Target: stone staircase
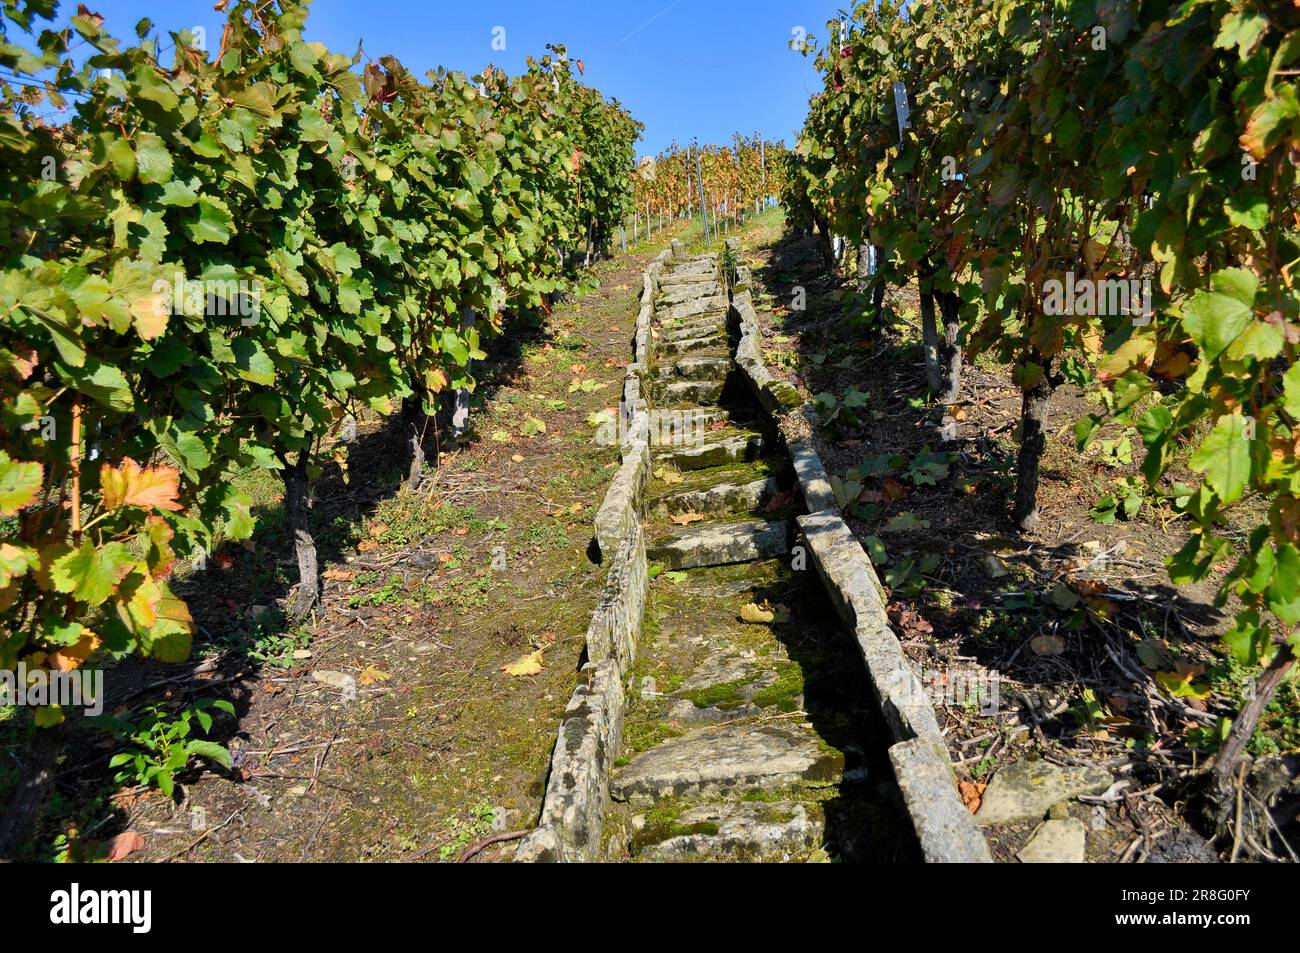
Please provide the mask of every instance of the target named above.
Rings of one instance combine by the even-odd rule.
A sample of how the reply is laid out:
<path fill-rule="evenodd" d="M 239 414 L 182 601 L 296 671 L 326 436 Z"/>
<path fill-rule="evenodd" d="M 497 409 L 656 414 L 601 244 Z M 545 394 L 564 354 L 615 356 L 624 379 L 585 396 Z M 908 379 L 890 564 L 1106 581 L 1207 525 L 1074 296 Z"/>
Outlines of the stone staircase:
<path fill-rule="evenodd" d="M 612 805 L 605 827 L 605 858 L 638 861 L 803 861 L 815 859 L 896 859 L 912 840 L 905 817 L 891 801 L 888 762 L 868 763 L 887 747 L 864 679 L 814 572 L 791 558 L 799 497 L 788 457 L 736 373 L 728 324 L 729 302 L 718 256 L 670 260 L 658 282 L 647 389 L 651 404 L 653 477 L 645 495 L 646 557 L 661 569 L 648 594 L 637 661 L 629 677 L 621 756 L 609 781 Z"/>

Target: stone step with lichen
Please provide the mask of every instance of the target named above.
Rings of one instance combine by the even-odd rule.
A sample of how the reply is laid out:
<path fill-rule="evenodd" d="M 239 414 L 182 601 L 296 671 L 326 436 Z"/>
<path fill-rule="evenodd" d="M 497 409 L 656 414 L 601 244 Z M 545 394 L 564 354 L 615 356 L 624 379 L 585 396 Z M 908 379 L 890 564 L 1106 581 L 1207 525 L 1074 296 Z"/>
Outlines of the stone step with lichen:
<path fill-rule="evenodd" d="M 669 724 L 688 725 L 728 722 L 781 712 L 788 714 L 804 709 L 802 668 L 794 662 L 759 658 L 755 652 L 724 640 L 700 665 L 692 675 L 664 697 L 661 719 Z"/>
<path fill-rule="evenodd" d="M 629 844 L 629 853 L 637 860 L 651 862 L 794 862 L 809 859 L 822 845 L 826 819 L 819 803 L 791 801 L 742 800 L 682 806 L 670 801 L 632 819 L 633 835 Z"/>
<path fill-rule="evenodd" d="M 673 321 L 683 321 L 694 317 L 716 316 L 720 319 L 725 319 L 730 303 L 726 295 L 715 295 L 690 300 L 677 304 L 655 309 L 655 317 L 662 322 Z"/>
<path fill-rule="evenodd" d="M 664 326 L 655 330 L 654 337 L 657 344 L 701 337 L 715 336 L 722 339 L 725 334 L 725 323 L 720 319 L 711 319 L 703 321 L 682 322 Z"/>
<path fill-rule="evenodd" d="M 731 419 L 730 412 L 719 407 L 706 408 L 697 407 L 677 410 L 669 409 L 656 409 L 651 412 L 650 441 L 652 447 L 678 447 L 692 444 L 698 440 L 701 432 L 711 433 Z"/>
<path fill-rule="evenodd" d="M 674 340 L 661 341 L 656 344 L 656 353 L 661 358 L 669 358 L 709 351 L 725 352 L 727 347 L 725 338 L 719 331 L 706 336 L 696 337 L 686 337 Z"/>
<path fill-rule="evenodd" d="M 842 774 L 844 761 L 841 753 L 824 746 L 808 725 L 756 725 L 742 724 L 705 728 L 666 741 L 634 757 L 612 778 L 611 795 L 619 801 L 649 804 L 663 798 L 738 796 L 744 794 L 795 790 L 802 787 L 835 784 Z"/>
<path fill-rule="evenodd" d="M 660 277 L 661 286 L 666 280 L 687 276 L 697 276 L 707 274 L 717 274 L 719 266 L 716 256 L 704 256 L 677 263 L 673 263 L 664 270 Z"/>
<path fill-rule="evenodd" d="M 656 404 L 667 406 L 700 405 L 717 405 L 724 391 L 725 381 L 698 381 L 674 380 L 670 382 L 656 382 L 652 389 L 652 395 Z"/>
<path fill-rule="evenodd" d="M 650 501 L 647 508 L 651 514 L 667 517 L 693 513 L 708 515 L 749 513 L 756 512 L 781 493 L 778 482 L 773 476 L 742 483 L 729 480 L 707 488 L 684 490 L 666 493 Z"/>
<path fill-rule="evenodd" d="M 669 272 L 661 275 L 658 281 L 658 288 L 661 293 L 676 287 L 696 285 L 719 281 L 718 273 L 716 268 L 711 270 L 702 270 L 698 269 L 682 272 Z"/>
<path fill-rule="evenodd" d="M 657 308 L 664 308 L 701 298 L 715 297 L 723 295 L 727 292 L 719 280 L 711 276 L 698 282 L 677 284 L 672 286 L 655 297 L 655 304 Z"/>
<path fill-rule="evenodd" d="M 661 380 L 723 381 L 734 366 L 730 358 L 718 356 L 697 356 L 659 363 L 654 374 Z"/>
<path fill-rule="evenodd" d="M 667 531 L 656 538 L 647 546 L 647 558 L 672 570 L 677 570 L 742 563 L 789 554 L 789 524 L 783 520 L 742 520 L 731 522 L 715 522 L 692 525 Z"/>
<path fill-rule="evenodd" d="M 708 469 L 736 463 L 753 461 L 759 458 L 763 452 L 766 441 L 761 432 L 735 427 L 729 427 L 709 434 L 705 437 L 686 446 L 673 447 L 658 454 L 660 460 L 684 471 Z"/>

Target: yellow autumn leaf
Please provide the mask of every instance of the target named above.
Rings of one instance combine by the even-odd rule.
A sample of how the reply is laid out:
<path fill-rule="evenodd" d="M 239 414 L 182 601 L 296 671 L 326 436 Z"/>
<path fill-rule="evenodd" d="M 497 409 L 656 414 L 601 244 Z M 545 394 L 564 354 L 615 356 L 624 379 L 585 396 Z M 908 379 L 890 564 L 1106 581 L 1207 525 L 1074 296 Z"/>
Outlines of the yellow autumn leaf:
<path fill-rule="evenodd" d="M 184 508 L 176 502 L 179 491 L 179 471 L 172 467 L 141 468 L 134 460 L 127 457 L 119 469 L 106 464 L 102 466 L 100 476 L 103 504 L 110 510 L 128 506 L 177 512 Z"/>
<path fill-rule="evenodd" d="M 435 394 L 439 393 L 446 389 L 448 385 L 448 380 L 444 371 L 440 369 L 433 369 L 426 372 L 425 379 L 426 386 L 430 393 Z"/>
<path fill-rule="evenodd" d="M 769 624 L 775 621 L 775 613 L 756 604 L 751 603 L 744 606 L 741 611 L 741 617 L 744 622 L 756 624 Z"/>
<path fill-rule="evenodd" d="M 369 666 L 360 673 L 357 678 L 357 683 L 362 686 L 368 686 L 377 683 L 381 683 L 391 679 L 392 675 L 379 670 L 373 666 Z"/>
<path fill-rule="evenodd" d="M 1085 247 L 1085 258 L 1090 269 L 1095 271 L 1098 267 L 1105 259 L 1109 251 L 1109 247 L 1093 239 L 1089 239 Z"/>
<path fill-rule="evenodd" d="M 50 654 L 47 660 L 52 669 L 62 672 L 68 672 L 79 668 L 100 645 L 102 641 L 98 635 L 86 629 L 80 640 L 74 645 L 60 649 Z"/>
<path fill-rule="evenodd" d="M 513 677 L 534 676 L 541 673 L 543 669 L 542 660 L 543 650 L 539 649 L 535 652 L 521 657 L 515 662 L 501 667 L 504 672 Z"/>
<path fill-rule="evenodd" d="M 704 522 L 706 517 L 698 513 L 686 513 L 669 517 L 674 524 L 682 526 L 686 526 L 696 522 Z"/>
<path fill-rule="evenodd" d="M 164 295 L 155 292 L 133 300 L 130 306 L 136 331 L 144 341 L 153 341 L 165 333 L 170 316 L 170 308 Z"/>
<path fill-rule="evenodd" d="M 151 578 L 136 576 L 132 580 L 139 579 L 138 583 L 125 585 L 119 589 L 117 606 L 119 615 L 124 623 L 133 631 L 149 630 L 158 622 L 158 609 L 164 597 L 163 587 Z"/>

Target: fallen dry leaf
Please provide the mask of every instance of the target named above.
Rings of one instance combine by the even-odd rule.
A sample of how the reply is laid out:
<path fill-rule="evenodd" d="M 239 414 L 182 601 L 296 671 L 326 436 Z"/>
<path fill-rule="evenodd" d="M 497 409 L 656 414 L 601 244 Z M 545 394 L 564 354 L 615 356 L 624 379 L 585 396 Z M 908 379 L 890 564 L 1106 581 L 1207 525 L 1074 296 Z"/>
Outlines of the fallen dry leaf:
<path fill-rule="evenodd" d="M 882 487 L 886 502 L 892 503 L 902 499 L 908 494 L 907 488 L 900 482 L 891 478 L 886 478 L 882 483 Z"/>
<path fill-rule="evenodd" d="M 392 675 L 384 672 L 373 666 L 369 666 L 360 673 L 357 677 L 358 684 L 362 686 L 366 686 L 387 681 L 391 679 Z"/>
<path fill-rule="evenodd" d="M 674 524 L 682 526 L 686 526 L 696 522 L 701 522 L 705 521 L 706 517 L 698 513 L 686 513 L 669 517 Z"/>
<path fill-rule="evenodd" d="M 1041 657 L 1061 656 L 1066 650 L 1066 642 L 1062 637 L 1054 635 L 1044 635 L 1034 638 L 1030 643 L 1030 648 L 1037 655 Z"/>
<path fill-rule="evenodd" d="M 776 617 L 775 613 L 754 603 L 750 603 L 743 607 L 740 614 L 743 621 L 747 623 L 756 624 L 769 624 L 775 621 Z"/>
<path fill-rule="evenodd" d="M 982 796 L 988 785 L 984 783 L 959 781 L 959 792 L 962 799 L 971 814 L 977 813 L 982 804 Z"/>
<path fill-rule="evenodd" d="M 922 615 L 912 608 L 899 604 L 895 604 L 890 607 L 890 613 L 895 616 L 895 622 L 907 637 L 915 639 L 934 634 L 933 626 Z"/>
<path fill-rule="evenodd" d="M 108 863 L 122 860 L 145 846 L 145 838 L 137 832 L 127 831 L 114 836 L 108 843 Z"/>
<path fill-rule="evenodd" d="M 544 650 L 540 649 L 532 653 L 521 657 L 515 662 L 502 666 L 502 670 L 507 674 L 513 677 L 530 677 L 539 674 L 543 671 L 542 658 Z"/>
<path fill-rule="evenodd" d="M 345 582 L 350 581 L 355 577 L 352 571 L 336 568 L 327 570 L 323 575 L 323 578 L 328 581 L 332 581 Z"/>
<path fill-rule="evenodd" d="M 794 491 L 785 491 L 778 494 L 771 499 L 766 506 L 766 512 L 772 513 L 786 508 L 794 504 Z"/>

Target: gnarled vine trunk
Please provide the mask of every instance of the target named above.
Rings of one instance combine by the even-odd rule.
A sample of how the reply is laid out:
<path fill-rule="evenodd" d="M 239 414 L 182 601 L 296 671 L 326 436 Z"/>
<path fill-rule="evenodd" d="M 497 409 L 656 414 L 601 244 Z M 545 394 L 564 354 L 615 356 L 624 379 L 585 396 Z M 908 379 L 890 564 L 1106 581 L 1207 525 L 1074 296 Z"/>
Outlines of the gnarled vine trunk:
<path fill-rule="evenodd" d="M 1296 659 L 1290 644 L 1281 647 L 1269 665 L 1256 681 L 1253 694 L 1235 719 L 1228 737 L 1215 756 L 1215 780 L 1222 804 L 1231 803 L 1235 794 L 1237 766 L 1254 734 L 1259 719 L 1294 666 Z"/>
<path fill-rule="evenodd" d="M 825 219 L 819 216 L 814 216 L 817 233 L 818 246 L 827 272 L 834 274 L 838 265 L 835 253 L 833 237 L 829 224 Z"/>
<path fill-rule="evenodd" d="M 952 292 L 941 291 L 935 293 L 943 323 L 943 333 L 940 343 L 940 386 L 937 398 L 944 407 L 944 412 L 940 439 L 946 443 L 957 441 L 957 421 L 949 412 L 949 407 L 959 397 L 963 364 L 963 355 L 960 339 L 960 298 Z"/>
<path fill-rule="evenodd" d="M 938 395 L 940 388 L 939 349 L 936 316 L 935 296 L 932 291 L 921 290 L 920 300 L 924 354 L 928 388 L 932 395 Z"/>
<path fill-rule="evenodd" d="M 292 543 L 298 570 L 299 584 L 287 608 L 287 614 L 293 619 L 304 619 L 312 610 L 320 598 L 318 558 L 314 539 L 310 531 L 310 518 L 308 465 L 310 458 L 310 449 L 303 449 L 293 463 L 286 462 L 284 473 L 285 491 L 285 526 Z"/>
<path fill-rule="evenodd" d="M 872 247 L 869 241 L 865 240 L 860 242 L 857 249 L 856 270 L 856 286 L 859 294 L 865 294 L 868 289 L 873 271 L 872 266 Z"/>
<path fill-rule="evenodd" d="M 1040 520 L 1037 504 L 1037 494 L 1040 481 L 1041 459 L 1045 449 L 1051 399 L 1055 387 L 1050 361 L 1043 361 L 1044 371 L 1038 383 L 1023 392 L 1021 424 L 1022 437 L 1017 466 L 1017 483 L 1013 511 L 1013 519 L 1017 526 L 1024 530 L 1032 529 Z"/>
<path fill-rule="evenodd" d="M 424 443 L 429 421 L 423 409 L 423 401 L 417 396 L 403 398 L 400 420 L 402 438 L 407 450 L 408 471 L 406 485 L 409 490 L 417 490 L 423 480 L 423 472 L 426 459 Z"/>

